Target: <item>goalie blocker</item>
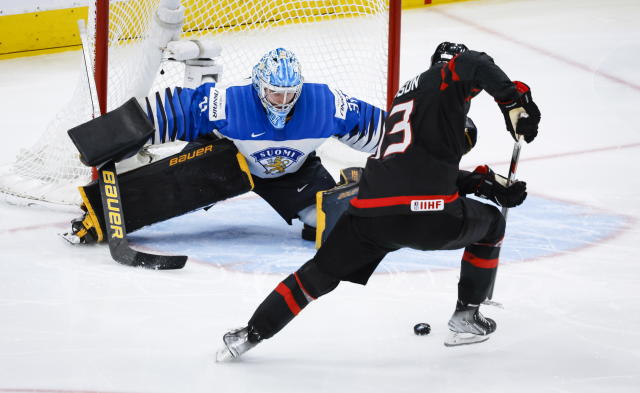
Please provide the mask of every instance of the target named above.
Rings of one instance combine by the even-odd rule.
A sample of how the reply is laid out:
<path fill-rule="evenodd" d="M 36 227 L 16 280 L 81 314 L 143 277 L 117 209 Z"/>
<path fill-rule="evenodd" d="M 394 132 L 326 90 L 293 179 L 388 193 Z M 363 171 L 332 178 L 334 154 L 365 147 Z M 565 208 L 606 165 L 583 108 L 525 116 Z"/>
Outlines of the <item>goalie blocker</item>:
<path fill-rule="evenodd" d="M 342 214 L 347 210 L 350 200 L 354 198 L 358 193 L 360 180 L 363 172 L 363 168 L 357 167 L 350 167 L 341 170 L 339 183 L 333 188 L 329 190 L 318 192 L 316 196 L 317 223 L 316 238 L 316 248 L 319 248 L 326 239 Z"/>
<path fill-rule="evenodd" d="M 220 139 L 206 145 L 178 153 L 137 169 L 118 175 L 122 198 L 123 210 L 127 213 L 124 217 L 127 234 L 145 226 L 210 206 L 217 202 L 245 193 L 253 189 L 253 181 L 244 157 L 237 150 L 230 140 Z M 105 223 L 98 182 L 94 181 L 79 188 L 86 213 L 82 218 L 72 221 L 72 233 L 63 236 L 73 243 L 89 243 L 105 241 Z"/>

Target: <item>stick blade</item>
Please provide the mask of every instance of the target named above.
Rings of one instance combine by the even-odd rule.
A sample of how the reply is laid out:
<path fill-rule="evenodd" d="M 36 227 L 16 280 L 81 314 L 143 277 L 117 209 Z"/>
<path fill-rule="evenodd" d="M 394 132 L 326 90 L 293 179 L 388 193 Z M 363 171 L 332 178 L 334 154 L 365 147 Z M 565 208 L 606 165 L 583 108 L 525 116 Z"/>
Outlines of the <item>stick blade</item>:
<path fill-rule="evenodd" d="M 139 267 L 156 270 L 167 270 L 180 269 L 184 267 L 188 258 L 187 256 L 179 255 L 161 255 L 151 254 L 135 250 L 129 247 L 127 239 L 123 239 L 115 242 L 110 242 L 110 250 L 112 257 L 116 262 L 133 267 Z"/>
<path fill-rule="evenodd" d="M 156 270 L 169 270 L 180 269 L 184 267 L 188 258 L 187 256 L 177 255 L 173 255 L 169 256 L 149 254 L 144 252 L 134 251 L 134 256 L 128 266 L 141 267 Z"/>

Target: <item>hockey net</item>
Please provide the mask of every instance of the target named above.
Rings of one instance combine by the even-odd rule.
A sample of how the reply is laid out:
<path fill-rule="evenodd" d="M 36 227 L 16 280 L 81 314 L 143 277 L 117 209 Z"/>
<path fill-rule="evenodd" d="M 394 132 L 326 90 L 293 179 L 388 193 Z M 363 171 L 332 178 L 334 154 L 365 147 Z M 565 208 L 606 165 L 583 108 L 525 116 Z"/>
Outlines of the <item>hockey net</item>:
<path fill-rule="evenodd" d="M 233 82 L 250 76 L 252 66 L 269 50 L 280 47 L 294 51 L 300 60 L 305 80 L 327 83 L 353 96 L 384 108 L 387 104 L 389 11 L 389 0 L 342 0 L 305 1 L 285 0 L 264 1 L 222 0 L 181 0 L 186 10 L 181 39 L 215 39 L 222 47 L 222 84 Z M 14 163 L 0 170 L 0 192 L 5 198 L 26 203 L 39 202 L 76 205 L 80 200 L 76 187 L 91 180 L 91 170 L 80 163 L 77 152 L 67 136 L 67 130 L 90 119 L 93 114 L 84 67 L 79 68 L 80 77 L 71 99 L 50 123 L 35 145 L 20 151 Z M 181 86 L 184 78 L 184 63 L 164 61 L 158 71 L 145 62 L 143 50 L 157 8 L 161 0 L 111 0 L 109 4 L 107 110 L 114 109 L 133 96 L 135 83 L 150 72 L 157 74 L 149 93 L 171 86 Z M 89 7 L 87 28 L 90 47 L 95 51 L 96 3 Z M 323 147 L 325 154 L 339 147 Z"/>

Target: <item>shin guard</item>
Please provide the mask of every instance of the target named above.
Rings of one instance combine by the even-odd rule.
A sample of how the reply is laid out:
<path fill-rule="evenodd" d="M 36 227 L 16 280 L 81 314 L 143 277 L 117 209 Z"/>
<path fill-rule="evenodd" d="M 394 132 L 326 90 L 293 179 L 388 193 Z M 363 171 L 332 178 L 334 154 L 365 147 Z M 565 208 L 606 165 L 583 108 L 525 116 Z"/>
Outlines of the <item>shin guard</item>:
<path fill-rule="evenodd" d="M 267 339 L 273 336 L 283 328 L 303 309 L 314 299 L 299 285 L 299 278 L 296 273 L 290 275 L 275 288 L 259 306 L 247 324 L 254 327 L 260 334 L 263 339 Z"/>
<path fill-rule="evenodd" d="M 476 243 L 466 247 L 462 258 L 460 279 L 458 285 L 458 298 L 466 304 L 481 304 L 486 298 L 493 276 L 498 264 L 500 249 L 499 245 L 484 244 Z"/>
<path fill-rule="evenodd" d="M 296 272 L 290 275 L 277 286 L 258 307 L 248 323 L 249 326 L 253 326 L 263 339 L 270 338 L 282 329 L 312 301 L 336 288 L 340 281 L 323 273 L 316 268 L 316 264 L 311 260 L 304 265 Z"/>

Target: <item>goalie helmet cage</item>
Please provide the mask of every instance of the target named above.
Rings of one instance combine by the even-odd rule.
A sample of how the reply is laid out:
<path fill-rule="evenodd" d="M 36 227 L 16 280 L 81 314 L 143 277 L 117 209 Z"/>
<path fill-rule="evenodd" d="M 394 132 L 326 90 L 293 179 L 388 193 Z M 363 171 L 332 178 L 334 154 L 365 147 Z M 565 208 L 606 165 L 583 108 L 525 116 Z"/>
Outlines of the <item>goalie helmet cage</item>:
<path fill-rule="evenodd" d="M 180 39 L 213 39 L 222 46 L 221 62 L 223 69 L 220 84 L 236 82 L 250 76 L 253 65 L 269 50 L 280 46 L 294 51 L 300 60 L 305 81 L 326 83 L 351 95 L 387 109 L 398 87 L 401 0 L 181 0 L 186 14 Z M 175 4 L 179 0 L 93 0 L 88 9 L 87 37 L 94 60 L 94 73 L 102 112 L 114 109 L 136 94 L 144 75 L 156 75 L 151 86 L 143 88 L 147 94 L 184 83 L 184 63 L 165 60 L 159 66 L 152 61 L 145 61 L 144 45 L 152 40 L 151 26 L 158 7 L 166 3 Z M 67 130 L 93 118 L 85 72 L 80 67 L 79 80 L 70 100 L 49 124 L 35 144 L 27 149 L 21 149 L 13 164 L 0 168 L 0 196 L 19 204 L 46 203 L 73 205 L 81 203 L 76 187 L 91 181 L 92 171 L 80 163 L 77 152 L 67 135 Z"/>

